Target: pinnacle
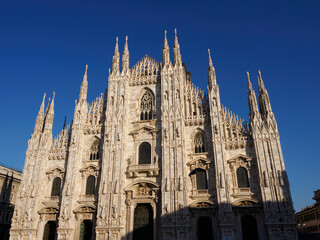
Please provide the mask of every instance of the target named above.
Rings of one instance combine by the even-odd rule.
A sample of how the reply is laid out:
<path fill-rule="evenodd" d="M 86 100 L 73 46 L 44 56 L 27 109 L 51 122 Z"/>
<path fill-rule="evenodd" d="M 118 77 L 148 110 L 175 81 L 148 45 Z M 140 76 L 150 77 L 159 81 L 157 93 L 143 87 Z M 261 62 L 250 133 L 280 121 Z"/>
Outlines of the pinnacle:
<path fill-rule="evenodd" d="M 248 86 L 249 90 L 252 90 L 252 84 L 251 84 L 249 72 L 248 71 L 246 72 L 248 81 Z"/>
<path fill-rule="evenodd" d="M 85 72 L 83 77 L 83 81 L 87 81 L 87 76 L 88 64 L 86 64 Z"/>
<path fill-rule="evenodd" d="M 165 32 L 164 43 L 163 48 L 168 48 L 167 36 L 167 32 L 166 30 L 165 30 L 164 34 Z"/>
<path fill-rule="evenodd" d="M 211 56 L 210 49 L 208 49 L 209 61 L 209 67 L 212 68 L 213 67 L 212 60 Z"/>
<path fill-rule="evenodd" d="M 176 27 L 174 31 L 175 31 L 174 45 L 174 47 L 177 47 L 178 49 L 179 46 L 177 34 L 177 30 Z"/>

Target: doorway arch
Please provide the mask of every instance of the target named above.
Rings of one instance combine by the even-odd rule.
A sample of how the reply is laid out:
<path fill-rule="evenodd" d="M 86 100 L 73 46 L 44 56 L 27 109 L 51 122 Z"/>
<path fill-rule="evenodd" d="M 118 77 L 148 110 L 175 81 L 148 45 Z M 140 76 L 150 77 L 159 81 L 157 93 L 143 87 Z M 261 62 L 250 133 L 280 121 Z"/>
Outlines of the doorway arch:
<path fill-rule="evenodd" d="M 54 221 L 48 221 L 45 225 L 44 229 L 43 240 L 55 240 L 56 236 L 56 222 Z"/>
<path fill-rule="evenodd" d="M 259 236 L 258 231 L 256 219 L 251 215 L 247 214 L 248 215 L 244 215 L 241 217 L 241 221 L 242 233 L 243 240 L 259 240 Z"/>
<path fill-rule="evenodd" d="M 211 218 L 208 216 L 202 216 L 201 218 L 200 216 L 197 222 L 197 239 L 200 240 L 213 240 L 213 236 L 212 223 Z"/>
<path fill-rule="evenodd" d="M 92 238 L 92 221 L 90 220 L 85 220 L 81 223 L 80 228 L 79 240 L 91 240 Z"/>
<path fill-rule="evenodd" d="M 149 240 L 153 239 L 153 209 L 151 205 L 147 203 L 138 203 L 134 211 L 134 225 L 133 236 L 133 240 Z"/>

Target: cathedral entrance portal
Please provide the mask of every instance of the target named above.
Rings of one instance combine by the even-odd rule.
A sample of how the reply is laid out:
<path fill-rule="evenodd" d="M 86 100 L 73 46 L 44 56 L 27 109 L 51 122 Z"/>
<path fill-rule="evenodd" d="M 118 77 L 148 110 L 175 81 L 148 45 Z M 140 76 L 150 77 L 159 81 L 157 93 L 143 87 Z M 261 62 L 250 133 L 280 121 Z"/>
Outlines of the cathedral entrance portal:
<path fill-rule="evenodd" d="M 252 215 L 243 215 L 241 219 L 242 232 L 243 240 L 259 240 L 258 230 L 257 225 L 257 223 L 255 219 Z"/>
<path fill-rule="evenodd" d="M 198 218 L 198 224 L 197 222 L 198 228 L 198 240 L 213 240 L 212 222 L 210 218 L 211 217 L 205 216 Z"/>
<path fill-rule="evenodd" d="M 149 240 L 153 239 L 153 210 L 151 205 L 149 204 L 137 204 L 137 205 L 134 211 L 134 225 L 133 236 L 133 240 Z"/>
<path fill-rule="evenodd" d="M 56 223 L 53 221 L 48 221 L 46 224 L 44 229 L 43 240 L 55 240 L 56 234 Z"/>

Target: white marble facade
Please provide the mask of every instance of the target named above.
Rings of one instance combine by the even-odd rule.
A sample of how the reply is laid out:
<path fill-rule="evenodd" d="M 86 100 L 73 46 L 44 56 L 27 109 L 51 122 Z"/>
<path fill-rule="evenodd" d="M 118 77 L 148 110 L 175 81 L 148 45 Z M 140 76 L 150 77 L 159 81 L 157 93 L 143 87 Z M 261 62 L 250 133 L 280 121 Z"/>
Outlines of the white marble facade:
<path fill-rule="evenodd" d="M 104 92 L 91 104 L 87 102 L 87 66 L 84 75 L 75 109 L 73 122 L 62 129 L 61 133 L 53 139 L 52 130 L 54 111 L 54 94 L 45 111 L 45 95 L 27 148 L 22 184 L 11 227 L 11 240 L 58 239 L 102 239 L 156 239 L 160 240 L 183 239 L 297 239 L 293 206 L 280 143 L 277 125 L 260 71 L 258 78 L 259 87 L 258 102 L 248 74 L 248 100 L 250 112 L 248 124 L 221 104 L 217 81 L 209 50 L 208 85 L 207 94 L 191 83 L 191 75 L 182 61 L 177 35 L 175 31 L 172 60 L 165 32 L 162 63 L 158 63 L 147 55 L 129 69 L 129 54 L 127 38 L 125 43 L 120 69 L 120 55 L 117 41 L 108 80 L 108 90 Z"/>

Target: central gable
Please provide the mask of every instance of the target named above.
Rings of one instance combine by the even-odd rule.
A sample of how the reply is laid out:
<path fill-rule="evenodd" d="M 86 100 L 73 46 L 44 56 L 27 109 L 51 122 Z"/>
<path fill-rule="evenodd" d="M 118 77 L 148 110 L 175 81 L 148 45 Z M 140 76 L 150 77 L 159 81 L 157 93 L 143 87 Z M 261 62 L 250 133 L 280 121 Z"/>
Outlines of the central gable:
<path fill-rule="evenodd" d="M 153 59 L 147 55 L 145 55 L 142 59 L 133 66 L 131 71 L 130 86 L 137 85 L 152 84 L 157 82 L 159 73 L 159 70 L 160 64 Z"/>

